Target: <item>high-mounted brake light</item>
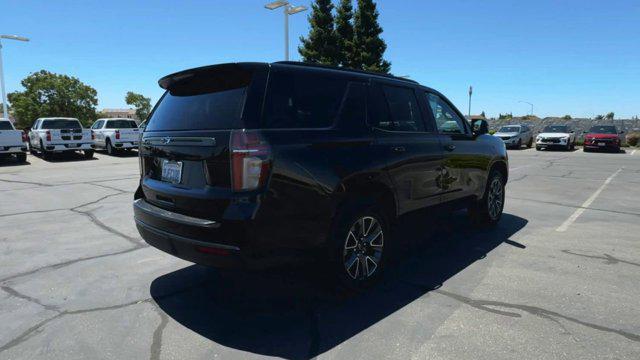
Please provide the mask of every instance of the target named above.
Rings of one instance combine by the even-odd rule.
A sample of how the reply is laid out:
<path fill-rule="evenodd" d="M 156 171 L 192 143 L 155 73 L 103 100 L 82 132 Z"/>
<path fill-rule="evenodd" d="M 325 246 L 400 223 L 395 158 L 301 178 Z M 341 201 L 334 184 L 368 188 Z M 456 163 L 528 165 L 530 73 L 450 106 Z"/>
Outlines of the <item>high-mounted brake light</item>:
<path fill-rule="evenodd" d="M 116 139 L 120 139 L 120 132 L 121 131 L 117 130 L 115 132 L 115 137 Z"/>
<path fill-rule="evenodd" d="M 243 191 L 254 190 L 266 184 L 271 168 L 271 149 L 257 131 L 238 130 L 231 133 L 230 146 L 232 185 L 233 191 Z"/>
<path fill-rule="evenodd" d="M 52 140 L 51 133 L 48 129 L 46 132 L 46 141 L 50 141 Z"/>

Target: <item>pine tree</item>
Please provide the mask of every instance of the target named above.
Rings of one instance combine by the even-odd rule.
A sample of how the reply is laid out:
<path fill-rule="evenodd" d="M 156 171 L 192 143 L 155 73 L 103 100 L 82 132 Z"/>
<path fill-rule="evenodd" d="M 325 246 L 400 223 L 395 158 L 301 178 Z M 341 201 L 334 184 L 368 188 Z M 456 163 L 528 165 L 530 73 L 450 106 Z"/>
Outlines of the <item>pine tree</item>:
<path fill-rule="evenodd" d="M 300 37 L 302 45 L 297 48 L 305 63 L 306 62 L 337 65 L 337 42 L 332 11 L 334 7 L 331 0 L 316 0 L 312 5 L 312 13 L 308 18 L 310 25 L 310 29 L 308 38 Z"/>
<path fill-rule="evenodd" d="M 342 66 L 351 68 L 358 67 L 354 60 L 355 53 L 354 48 L 354 30 L 352 21 L 353 17 L 353 13 L 352 0 L 341 0 L 337 10 L 335 21 L 335 26 L 337 41 L 337 63 Z"/>
<path fill-rule="evenodd" d="M 378 13 L 374 0 L 358 0 L 358 8 L 355 14 L 354 31 L 355 64 L 357 68 L 375 72 L 388 73 L 390 70 L 391 64 L 383 58 L 384 53 L 386 49 L 386 44 L 379 36 L 383 31 L 378 22 Z"/>

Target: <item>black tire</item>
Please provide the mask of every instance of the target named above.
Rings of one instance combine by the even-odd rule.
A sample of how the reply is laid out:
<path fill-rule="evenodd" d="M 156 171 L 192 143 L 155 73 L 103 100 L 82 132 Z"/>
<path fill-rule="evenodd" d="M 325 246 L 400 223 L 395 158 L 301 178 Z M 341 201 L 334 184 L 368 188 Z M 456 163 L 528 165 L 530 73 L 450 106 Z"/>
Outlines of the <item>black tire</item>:
<path fill-rule="evenodd" d="M 29 143 L 29 150 L 30 154 L 35 155 L 33 156 L 37 155 L 37 152 L 35 148 Z"/>
<path fill-rule="evenodd" d="M 539 151 L 543 150 L 542 149 L 541 147 L 537 146 L 536 145 L 536 150 Z"/>
<path fill-rule="evenodd" d="M 505 188 L 504 177 L 498 170 L 494 169 L 489 174 L 482 199 L 471 204 L 468 209 L 469 215 L 473 224 L 482 227 L 493 227 L 499 222 L 504 208 L 505 196 Z M 496 199 L 500 201 L 497 204 L 495 201 Z M 495 182 L 499 183 L 496 186 Z M 499 193 L 497 190 L 499 187 Z"/>
<path fill-rule="evenodd" d="M 383 211 L 371 201 L 361 200 L 354 200 L 342 207 L 337 214 L 330 234 L 329 261 L 330 269 L 337 281 L 337 285 L 345 290 L 357 292 L 368 288 L 381 278 L 389 249 L 386 243 L 389 239 L 389 223 Z M 361 218 L 364 223 L 363 233 L 359 232 L 362 227 Z"/>
<path fill-rule="evenodd" d="M 116 154 L 116 149 L 112 146 L 111 142 L 107 137 L 106 142 L 106 144 L 105 145 L 107 153 L 112 156 Z"/>
<path fill-rule="evenodd" d="M 16 156 L 17 161 L 21 163 L 25 163 L 27 160 L 27 156 L 26 152 L 20 152 L 22 153 L 17 153 Z"/>
<path fill-rule="evenodd" d="M 533 140 L 534 139 L 530 138 L 527 144 L 527 148 L 532 148 L 533 142 Z"/>
<path fill-rule="evenodd" d="M 519 139 L 517 145 L 516 144 L 516 149 L 520 150 L 522 146 L 522 139 Z"/>
<path fill-rule="evenodd" d="M 43 144 L 41 140 L 40 143 L 40 151 L 42 155 L 42 158 L 46 160 L 50 160 L 52 156 L 52 153 L 51 153 L 45 149 L 44 145 Z"/>
<path fill-rule="evenodd" d="M 85 159 L 92 159 L 94 156 L 94 150 L 83 150 L 83 154 Z"/>

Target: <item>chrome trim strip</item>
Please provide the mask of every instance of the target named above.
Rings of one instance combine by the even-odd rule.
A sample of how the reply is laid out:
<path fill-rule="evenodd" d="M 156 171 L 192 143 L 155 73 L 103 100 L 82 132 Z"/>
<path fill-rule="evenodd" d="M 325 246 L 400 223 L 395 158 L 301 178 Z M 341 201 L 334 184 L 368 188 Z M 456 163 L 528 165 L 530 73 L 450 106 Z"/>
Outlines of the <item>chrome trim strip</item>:
<path fill-rule="evenodd" d="M 156 228 L 147 224 L 140 220 L 136 218 L 135 220 L 136 224 L 157 235 L 184 242 L 199 246 L 214 248 L 224 249 L 225 250 L 240 251 L 240 248 L 236 246 L 222 244 L 209 242 L 200 241 L 167 232 Z"/>
<path fill-rule="evenodd" d="M 176 137 L 166 136 L 164 137 L 146 137 L 142 139 L 144 145 L 174 146 L 208 146 L 208 147 L 216 145 L 216 139 L 212 137 Z"/>
<path fill-rule="evenodd" d="M 143 199 L 139 199 L 134 201 L 133 207 L 150 215 L 156 216 L 165 219 L 187 225 L 208 228 L 218 228 L 222 225 L 218 222 L 210 220 L 197 218 L 188 216 L 163 209 L 150 204 Z"/>

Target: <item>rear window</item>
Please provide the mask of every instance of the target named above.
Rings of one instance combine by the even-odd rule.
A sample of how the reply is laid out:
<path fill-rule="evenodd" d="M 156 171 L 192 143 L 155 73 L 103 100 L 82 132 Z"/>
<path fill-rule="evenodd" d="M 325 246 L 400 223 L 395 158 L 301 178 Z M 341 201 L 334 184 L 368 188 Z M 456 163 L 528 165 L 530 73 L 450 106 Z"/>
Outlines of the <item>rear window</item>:
<path fill-rule="evenodd" d="M 165 94 L 155 109 L 145 129 L 147 131 L 182 130 L 206 130 L 243 128 L 242 114 L 247 92 L 252 76 L 251 72 L 233 67 L 224 68 L 185 75 L 185 78 L 172 85 Z"/>
<path fill-rule="evenodd" d="M 291 71 L 272 71 L 269 82 L 264 108 L 264 114 L 262 124 L 262 128 L 322 128 L 331 126 L 335 122 L 337 114 L 343 98 L 347 84 L 346 80 L 329 76 L 325 73 L 307 71 L 303 72 Z"/>
<path fill-rule="evenodd" d="M 617 129 L 613 126 L 593 126 L 589 131 L 590 133 L 607 134 L 617 134 Z"/>
<path fill-rule="evenodd" d="M 0 130 L 14 130 L 13 126 L 12 125 L 9 121 L 0 121 Z"/>
<path fill-rule="evenodd" d="M 57 119 L 52 120 L 44 120 L 42 126 L 39 128 L 44 129 L 81 129 L 82 127 L 79 121 L 77 120 Z"/>
<path fill-rule="evenodd" d="M 137 128 L 137 124 L 133 121 L 127 120 L 108 120 L 105 129 L 120 129 L 133 128 Z"/>

